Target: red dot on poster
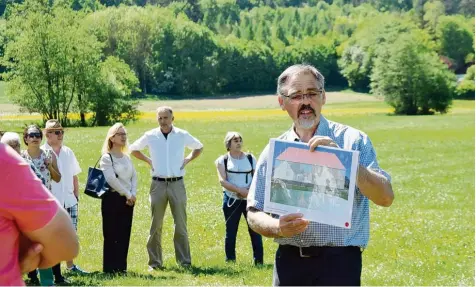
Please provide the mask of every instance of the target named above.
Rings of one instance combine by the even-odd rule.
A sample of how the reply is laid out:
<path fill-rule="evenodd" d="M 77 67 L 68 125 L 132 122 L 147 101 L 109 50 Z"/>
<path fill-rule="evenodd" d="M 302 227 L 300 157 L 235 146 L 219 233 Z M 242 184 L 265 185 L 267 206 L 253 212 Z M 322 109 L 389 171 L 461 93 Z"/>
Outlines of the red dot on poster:
<path fill-rule="evenodd" d="M 348 227 L 349 225 L 349 223 L 347 222 L 345 222 L 345 226 Z"/>

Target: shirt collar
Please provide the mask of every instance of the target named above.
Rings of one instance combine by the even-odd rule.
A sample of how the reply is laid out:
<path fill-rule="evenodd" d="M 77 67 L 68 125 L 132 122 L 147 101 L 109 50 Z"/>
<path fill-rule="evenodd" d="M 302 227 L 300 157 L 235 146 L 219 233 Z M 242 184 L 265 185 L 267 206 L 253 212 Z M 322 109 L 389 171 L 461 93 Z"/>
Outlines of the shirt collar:
<path fill-rule="evenodd" d="M 314 134 L 315 136 L 318 135 L 327 135 L 327 132 L 329 127 L 327 119 L 321 114 L 318 126 Z M 299 137 L 295 131 L 295 127 L 294 123 L 288 132 L 288 133 L 286 137 L 288 141 L 300 141 Z"/>
<path fill-rule="evenodd" d="M 176 133 L 176 130 L 173 124 L 172 127 L 172 128 L 170 132 L 169 133 L 169 134 L 174 133 Z M 157 129 L 157 130 L 159 133 L 163 133 L 161 130 L 160 125 Z"/>

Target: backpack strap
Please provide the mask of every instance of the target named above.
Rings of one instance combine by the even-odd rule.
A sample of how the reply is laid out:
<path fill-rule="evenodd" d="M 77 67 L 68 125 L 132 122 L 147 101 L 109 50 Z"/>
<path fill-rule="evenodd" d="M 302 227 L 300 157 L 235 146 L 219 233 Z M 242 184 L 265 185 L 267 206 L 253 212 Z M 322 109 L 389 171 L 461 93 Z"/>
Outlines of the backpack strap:
<path fill-rule="evenodd" d="M 253 178 L 254 170 L 253 163 L 253 159 L 251 153 L 247 153 L 246 155 L 249 161 L 251 168 L 251 175 Z"/>
<path fill-rule="evenodd" d="M 245 153 L 248 160 L 250 164 L 251 168 L 251 170 L 249 171 L 229 171 L 228 168 L 227 164 L 228 162 L 228 153 L 224 155 L 224 162 L 225 170 L 226 174 L 231 173 L 242 174 L 246 174 L 246 183 L 248 183 L 248 174 L 251 174 L 251 179 L 253 176 L 254 172 L 253 163 L 253 159 L 251 154 L 249 153 Z"/>
<path fill-rule="evenodd" d="M 224 161 L 225 171 L 227 174 L 228 170 L 227 164 L 228 162 L 228 153 L 224 155 Z"/>

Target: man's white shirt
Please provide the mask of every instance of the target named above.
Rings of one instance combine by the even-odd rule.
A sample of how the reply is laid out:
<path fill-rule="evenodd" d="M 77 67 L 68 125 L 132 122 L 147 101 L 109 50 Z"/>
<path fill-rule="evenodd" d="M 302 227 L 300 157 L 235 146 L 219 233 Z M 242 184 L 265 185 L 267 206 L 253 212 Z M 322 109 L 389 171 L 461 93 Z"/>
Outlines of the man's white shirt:
<path fill-rule="evenodd" d="M 132 151 L 138 151 L 148 147 L 153 167 L 153 176 L 166 178 L 171 177 L 179 177 L 184 175 L 185 173 L 184 169 L 180 169 L 184 160 L 185 147 L 192 149 L 199 149 L 203 147 L 201 142 L 186 131 L 174 126 L 166 139 L 160 129 L 160 127 L 146 132 L 146 133 L 132 144 L 129 148 Z"/>
<path fill-rule="evenodd" d="M 77 204 L 77 200 L 74 194 L 73 176 L 78 175 L 81 171 L 79 164 L 72 150 L 69 148 L 63 145 L 61 149 L 59 154 L 56 154 L 58 167 L 61 174 L 61 179 L 59 183 L 51 180 L 52 189 L 52 193 L 63 207 L 69 208 Z M 40 147 L 45 150 L 50 150 L 54 152 L 51 146 L 46 143 Z"/>

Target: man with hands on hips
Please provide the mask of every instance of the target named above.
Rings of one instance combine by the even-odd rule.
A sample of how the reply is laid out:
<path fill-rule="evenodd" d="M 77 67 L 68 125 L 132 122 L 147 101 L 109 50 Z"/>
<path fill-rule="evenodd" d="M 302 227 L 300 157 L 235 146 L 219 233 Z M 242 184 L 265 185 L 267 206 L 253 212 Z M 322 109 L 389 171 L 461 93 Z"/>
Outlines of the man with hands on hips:
<path fill-rule="evenodd" d="M 163 268 L 161 238 L 164 214 L 169 202 L 175 225 L 174 236 L 175 257 L 178 264 L 182 266 L 187 267 L 191 265 L 191 259 L 187 227 L 186 203 L 187 199 L 183 177 L 185 173 L 184 169 L 186 165 L 201 154 L 203 147 L 202 143 L 185 130 L 177 128 L 173 124 L 174 116 L 171 107 L 162 106 L 157 109 L 157 119 L 160 127 L 149 131 L 130 146 L 131 154 L 137 158 L 149 164 L 153 172 L 152 181 L 150 189 L 150 198 L 152 214 L 152 220 L 147 247 L 149 258 L 149 271 Z M 139 151 L 145 148 L 149 148 L 150 158 Z M 193 150 L 185 159 L 184 152 L 185 147 Z"/>
<path fill-rule="evenodd" d="M 248 194 L 248 221 L 251 228 L 264 236 L 274 238 L 279 245 L 276 255 L 273 276 L 273 286 L 346 285 L 360 285 L 362 262 L 361 250 L 366 247 L 369 239 L 369 199 L 377 205 L 388 207 L 392 204 L 394 197 L 390 176 L 379 167 L 374 149 L 368 136 L 363 132 L 348 126 L 328 120 L 321 114 L 321 110 L 326 101 L 323 75 L 311 65 L 295 65 L 288 68 L 279 76 L 277 86 L 278 101 L 282 109 L 286 111 L 294 123 L 290 129 L 279 137 L 281 140 L 307 142 L 312 153 L 318 145 L 329 146 L 359 151 L 359 162 L 353 208 L 351 229 L 347 229 L 306 220 L 300 213 L 287 214 L 278 218 L 263 212 L 266 174 L 269 145 L 264 149 L 258 161 L 255 175 Z"/>

